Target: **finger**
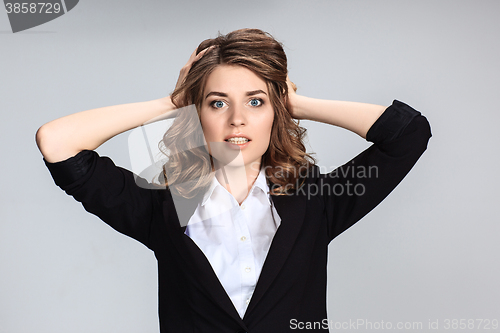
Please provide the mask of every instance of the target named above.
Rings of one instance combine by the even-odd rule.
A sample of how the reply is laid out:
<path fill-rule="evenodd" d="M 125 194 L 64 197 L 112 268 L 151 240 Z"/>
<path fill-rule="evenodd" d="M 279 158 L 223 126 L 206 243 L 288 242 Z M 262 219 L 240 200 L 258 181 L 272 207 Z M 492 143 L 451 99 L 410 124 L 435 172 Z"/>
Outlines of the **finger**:
<path fill-rule="evenodd" d="M 210 46 L 204 49 L 198 53 L 193 61 L 194 62 L 195 62 L 202 58 L 207 52 L 215 47 L 215 45 L 211 45 L 213 46 Z"/>
<path fill-rule="evenodd" d="M 196 59 L 197 54 L 196 53 L 197 51 L 196 48 L 190 56 L 188 60 L 188 63 L 192 62 L 195 57 Z"/>

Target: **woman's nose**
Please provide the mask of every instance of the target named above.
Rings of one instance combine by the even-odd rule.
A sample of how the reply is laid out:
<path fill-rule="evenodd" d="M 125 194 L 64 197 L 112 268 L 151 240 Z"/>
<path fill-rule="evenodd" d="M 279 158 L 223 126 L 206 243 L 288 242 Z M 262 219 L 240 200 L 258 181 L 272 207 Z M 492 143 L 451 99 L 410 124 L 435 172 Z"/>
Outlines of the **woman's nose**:
<path fill-rule="evenodd" d="M 230 114 L 229 121 L 230 125 L 235 126 L 239 126 L 246 125 L 246 121 L 245 116 L 244 107 L 240 106 L 234 106 L 230 108 Z"/>

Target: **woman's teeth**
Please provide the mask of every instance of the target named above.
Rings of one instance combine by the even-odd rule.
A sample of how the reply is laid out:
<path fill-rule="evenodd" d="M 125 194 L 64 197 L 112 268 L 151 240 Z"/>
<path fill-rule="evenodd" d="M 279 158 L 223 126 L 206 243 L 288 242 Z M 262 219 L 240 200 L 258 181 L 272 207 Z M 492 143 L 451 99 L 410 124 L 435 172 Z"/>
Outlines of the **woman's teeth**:
<path fill-rule="evenodd" d="M 231 138 L 227 140 L 229 143 L 238 144 L 243 144 L 249 141 L 247 138 L 239 137 L 234 137 L 232 138 Z"/>

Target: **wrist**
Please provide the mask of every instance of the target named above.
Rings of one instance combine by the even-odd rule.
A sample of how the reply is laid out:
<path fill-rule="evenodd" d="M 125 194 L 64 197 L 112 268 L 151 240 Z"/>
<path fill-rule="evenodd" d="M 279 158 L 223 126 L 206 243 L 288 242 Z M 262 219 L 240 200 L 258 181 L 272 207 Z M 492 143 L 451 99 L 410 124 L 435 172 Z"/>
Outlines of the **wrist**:
<path fill-rule="evenodd" d="M 173 118 L 177 116 L 178 111 L 171 99 L 168 95 L 167 97 L 163 97 L 149 102 L 152 108 L 152 112 L 150 114 L 151 118 L 148 119 L 143 122 L 143 125 L 149 124 L 158 121 Z"/>
<path fill-rule="evenodd" d="M 160 102 L 164 111 L 165 112 L 171 111 L 176 109 L 175 105 L 173 103 L 170 95 L 168 96 L 158 99 L 159 104 Z"/>
<path fill-rule="evenodd" d="M 307 120 L 308 118 L 307 101 L 307 97 L 301 95 L 293 94 L 290 98 L 290 106 L 292 114 L 292 116 L 296 119 Z"/>

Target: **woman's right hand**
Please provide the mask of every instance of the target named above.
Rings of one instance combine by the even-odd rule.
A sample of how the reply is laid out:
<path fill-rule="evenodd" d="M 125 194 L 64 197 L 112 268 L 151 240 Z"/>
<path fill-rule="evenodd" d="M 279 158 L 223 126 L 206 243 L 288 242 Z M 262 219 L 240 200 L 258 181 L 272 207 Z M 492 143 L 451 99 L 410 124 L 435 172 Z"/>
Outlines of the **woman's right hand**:
<path fill-rule="evenodd" d="M 177 90 L 184 82 L 193 64 L 203 57 L 206 53 L 207 52 L 215 47 L 216 46 L 211 46 L 207 48 L 206 48 L 197 54 L 196 53 L 196 48 L 195 50 L 191 55 L 189 59 L 185 65 L 181 68 L 175 89 Z M 176 100 L 182 100 L 182 96 L 178 96 L 177 95 Z"/>

